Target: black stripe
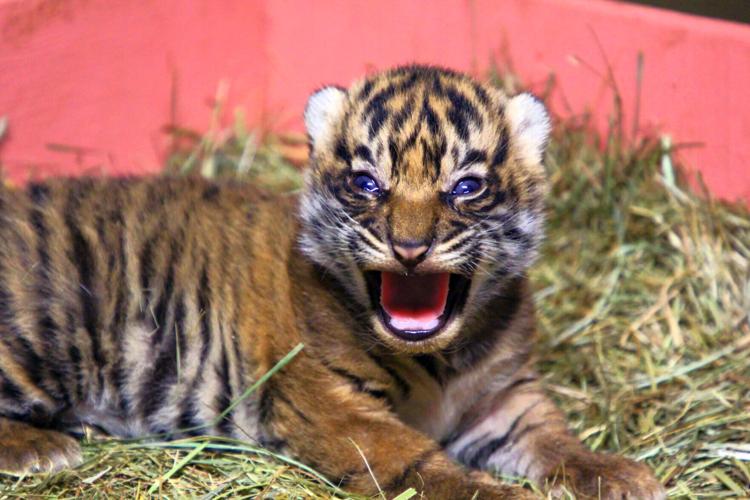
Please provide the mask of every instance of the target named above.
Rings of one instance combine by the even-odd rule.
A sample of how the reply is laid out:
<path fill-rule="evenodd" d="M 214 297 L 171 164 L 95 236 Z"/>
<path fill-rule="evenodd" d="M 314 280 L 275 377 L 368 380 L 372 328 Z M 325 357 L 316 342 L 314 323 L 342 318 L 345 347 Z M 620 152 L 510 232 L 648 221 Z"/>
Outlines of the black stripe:
<path fill-rule="evenodd" d="M 476 452 L 468 461 L 461 459 L 460 461 L 473 468 L 479 468 L 483 467 L 494 453 L 505 446 L 508 442 L 519 423 L 528 413 L 540 403 L 538 400 L 537 402 L 528 407 L 514 419 L 508 429 L 504 434 L 489 441 Z M 466 447 L 459 455 L 459 457 L 466 451 Z"/>
<path fill-rule="evenodd" d="M 215 184 L 209 184 L 204 190 L 202 194 L 202 198 L 203 200 L 212 202 L 217 200 L 219 195 L 220 191 L 219 187 Z"/>
<path fill-rule="evenodd" d="M 454 219 L 449 221 L 450 226 L 453 228 L 457 228 L 461 230 L 463 230 L 469 227 L 468 223 L 464 222 L 465 221 L 459 220 Z"/>
<path fill-rule="evenodd" d="M 380 250 L 378 247 L 362 234 L 362 232 L 356 231 L 356 233 L 359 237 L 359 240 L 367 246 L 379 252 Z"/>
<path fill-rule="evenodd" d="M 408 398 L 411 391 L 411 387 L 404 378 L 400 376 L 396 370 L 386 364 L 380 359 L 373 354 L 368 352 L 368 356 L 375 362 L 375 364 L 381 368 L 390 376 L 403 399 Z"/>
<path fill-rule="evenodd" d="M 412 473 L 418 473 L 419 469 L 427 462 L 430 457 L 441 451 L 439 450 L 431 449 L 424 452 L 415 458 L 410 463 L 406 465 L 401 473 L 395 478 L 383 489 L 386 491 L 393 491 L 401 488 Z"/>
<path fill-rule="evenodd" d="M 186 396 L 180 407 L 181 409 L 177 424 L 180 431 L 188 436 L 198 436 L 204 434 L 203 422 L 198 418 L 198 414 L 196 410 L 193 395 L 194 387 Z"/>
<path fill-rule="evenodd" d="M 447 253 L 453 252 L 471 243 L 471 234 L 457 241 L 454 242 L 442 252 Z"/>
<path fill-rule="evenodd" d="M 324 362 L 325 367 L 335 374 L 347 380 L 357 392 L 363 392 L 377 399 L 385 400 L 390 403 L 387 393 L 382 390 L 368 388 L 365 379 L 362 378 L 342 368 L 334 366 Z"/>
<path fill-rule="evenodd" d="M 482 106 L 486 107 L 484 108 L 490 107 L 491 103 L 490 97 L 486 90 L 482 86 L 476 82 L 472 81 L 472 86 L 475 93 Z"/>
<path fill-rule="evenodd" d="M 346 143 L 343 138 L 339 138 L 336 143 L 335 150 L 335 156 L 339 159 L 344 163 L 349 166 L 351 166 L 352 156 L 348 148 Z"/>
<path fill-rule="evenodd" d="M 492 197 L 488 200 L 483 200 L 486 202 L 481 206 L 474 206 L 473 210 L 478 214 L 486 214 L 493 211 L 500 205 L 505 203 L 507 199 L 507 195 L 504 191 L 500 190 L 492 194 Z M 497 231 L 493 231 L 493 235 L 497 233 Z"/>
<path fill-rule="evenodd" d="M 503 237 L 508 240 L 520 243 L 524 247 L 530 246 L 530 239 L 529 235 L 523 232 L 517 227 L 511 227 L 506 229 L 503 233 Z"/>
<path fill-rule="evenodd" d="M 160 292 L 158 301 L 153 309 L 153 316 L 149 315 L 152 323 L 152 329 L 156 331 L 151 340 L 153 345 L 159 345 L 163 339 L 165 333 L 168 329 L 168 316 L 169 308 L 174 290 L 174 274 L 175 262 L 171 259 L 167 261 L 168 268 L 164 283 Z"/>
<path fill-rule="evenodd" d="M 407 381 L 402 377 L 392 368 L 386 365 L 381 365 L 381 369 L 382 368 L 389 374 L 394 381 L 398 389 L 401 394 L 402 398 L 408 398 L 411 392 L 411 388 Z"/>
<path fill-rule="evenodd" d="M 505 163 L 507 157 L 508 149 L 508 136 L 507 131 L 503 129 L 498 143 L 494 152 L 492 160 L 492 167 L 496 167 L 500 165 Z"/>
<path fill-rule="evenodd" d="M 474 149 L 470 149 L 467 153 L 462 160 L 458 168 L 460 169 L 464 169 L 474 164 L 481 163 L 485 162 L 487 158 L 486 152 L 480 150 Z"/>
<path fill-rule="evenodd" d="M 21 405 L 21 401 L 25 399 L 23 391 L 6 375 L 4 371 L 0 367 L 0 392 L 5 400 L 12 400 L 18 403 L 19 407 Z"/>
<path fill-rule="evenodd" d="M 376 238 L 380 239 L 377 234 L 372 231 L 371 226 L 379 221 L 375 217 L 371 216 L 366 216 L 366 217 L 359 219 L 358 222 L 362 227 L 369 231 L 369 233 L 376 237 Z"/>
<path fill-rule="evenodd" d="M 98 372 L 99 387 L 103 387 L 103 376 L 102 369 L 105 363 L 100 344 L 99 315 L 99 303 L 94 286 L 94 278 L 96 271 L 95 261 L 90 247 L 79 226 L 80 222 L 77 218 L 83 189 L 90 189 L 92 185 L 91 181 L 79 184 L 70 190 L 65 215 L 65 224 L 69 232 L 71 241 L 71 259 L 77 268 L 79 285 L 78 289 L 84 327 L 90 339 L 92 355 Z"/>
<path fill-rule="evenodd" d="M 229 377 L 230 377 L 229 365 L 225 342 L 222 335 L 221 353 L 221 357 L 219 366 L 215 368 L 216 372 L 221 384 L 220 392 L 216 396 L 216 408 L 220 414 L 228 408 L 232 401 L 232 391 Z M 232 416 L 233 412 L 229 412 L 218 424 L 219 431 L 226 435 L 231 435 L 233 425 Z"/>
<path fill-rule="evenodd" d="M 383 153 L 385 148 L 384 145 L 383 141 L 379 140 L 377 141 L 376 142 L 376 149 L 375 147 L 376 156 L 378 159 L 382 158 Z"/>
<path fill-rule="evenodd" d="M 403 153 L 413 148 L 416 144 L 423 127 L 423 122 L 417 121 L 412 131 L 406 138 L 401 145 L 401 152 Z"/>
<path fill-rule="evenodd" d="M 175 336 L 167 335 L 154 362 L 154 366 L 149 378 L 144 376 L 144 382 L 140 390 L 140 396 L 142 416 L 147 419 L 168 403 L 167 398 L 168 392 L 177 382 L 177 351 L 180 340 L 180 332 L 175 331 Z M 152 424 L 152 429 L 164 430 L 171 427 L 171 422 L 164 426 L 157 422 Z M 179 309 L 179 304 L 183 303 L 183 297 L 176 298 L 177 305 L 175 309 Z M 159 329 L 165 330 L 165 326 Z"/>
<path fill-rule="evenodd" d="M 69 406 L 71 402 L 69 394 L 64 386 L 63 374 L 56 360 L 51 359 L 46 362 L 37 354 L 29 340 L 20 334 L 16 339 L 17 343 L 15 345 L 16 351 L 14 354 L 16 359 L 20 358 L 21 363 L 31 381 L 46 392 L 50 392 L 49 382 L 54 382 L 57 387 L 58 393 L 52 395 L 57 399 L 62 398 L 66 405 Z"/>
<path fill-rule="evenodd" d="M 375 162 L 373 158 L 370 150 L 366 145 L 360 144 L 355 148 L 354 155 L 355 156 L 359 157 L 372 165 L 375 165 Z"/>
<path fill-rule="evenodd" d="M 399 91 L 403 91 L 411 89 L 418 81 L 421 76 L 424 76 L 418 71 L 412 71 L 408 78 L 405 79 L 397 85 Z"/>
<path fill-rule="evenodd" d="M 236 324 L 232 324 L 230 328 L 231 328 L 231 336 L 232 346 L 235 358 L 235 364 L 237 365 L 235 368 L 235 373 L 239 373 L 240 375 L 239 379 L 241 384 L 243 379 L 242 374 L 246 373 L 245 368 L 245 360 L 242 353 L 240 349 L 239 340 L 239 336 L 237 333 Z M 242 392 L 244 389 L 244 387 L 239 387 L 236 392 Z M 235 287 L 234 289 L 239 291 L 239 287 Z"/>
<path fill-rule="evenodd" d="M 340 475 L 337 479 L 333 481 L 339 489 L 346 489 L 358 475 L 362 475 L 369 472 L 366 468 L 364 469 L 350 469 Z"/>
<path fill-rule="evenodd" d="M 384 108 L 390 99 L 395 95 L 396 87 L 390 84 L 389 86 L 375 94 L 366 105 L 363 113 L 364 117 L 368 117 L 374 113 L 379 109 Z"/>
<path fill-rule="evenodd" d="M 173 323 L 176 336 L 177 347 L 179 351 L 179 354 L 182 358 L 187 353 L 187 346 L 185 334 L 185 303 L 184 296 L 180 295 L 176 300 Z"/>
<path fill-rule="evenodd" d="M 431 174 L 431 178 L 435 183 L 441 175 L 441 166 L 442 158 L 446 155 L 447 147 L 446 141 L 441 132 L 432 140 L 432 146 L 424 139 L 422 139 L 423 165 L 429 171 L 429 167 L 432 167 Z"/>
<path fill-rule="evenodd" d="M 436 147 L 435 156 L 437 163 L 437 173 L 440 174 L 440 167 L 442 159 L 446 156 L 448 147 L 447 145 L 447 141 L 442 131 L 438 136 L 436 143 Z"/>
<path fill-rule="evenodd" d="M 79 348 L 76 344 L 76 334 L 77 330 L 76 319 L 72 310 L 68 309 L 66 312 L 66 332 L 70 342 L 68 349 L 68 356 L 71 366 L 71 370 L 74 375 L 75 381 L 75 392 L 77 400 L 80 401 L 83 399 L 83 394 L 88 391 L 84 389 L 84 376 L 81 369 L 81 353 Z"/>
<path fill-rule="evenodd" d="M 127 256 L 126 252 L 127 244 L 127 231 L 123 213 L 121 194 L 114 199 L 114 210 L 111 231 L 116 232 L 117 250 L 117 261 L 119 269 L 114 311 L 108 330 L 114 341 L 116 348 L 116 353 L 122 353 L 125 327 L 127 322 L 130 298 L 128 282 Z M 127 415 L 132 405 L 124 389 L 127 376 L 122 355 L 117 354 L 112 372 L 114 380 L 113 384 L 119 400 L 119 407 L 123 414 Z M 114 278 L 113 274 L 110 279 Z"/>
<path fill-rule="evenodd" d="M 312 420 L 307 416 L 300 410 L 281 392 L 277 390 L 274 395 L 274 399 L 280 401 L 290 408 L 298 417 L 306 423 L 312 425 Z"/>
<path fill-rule="evenodd" d="M 451 103 L 454 110 L 462 116 L 464 121 L 470 121 L 479 127 L 482 127 L 483 121 L 477 109 L 466 96 L 452 88 L 449 88 L 445 91 Z"/>
<path fill-rule="evenodd" d="M 514 381 L 509 385 L 502 390 L 506 391 L 510 391 L 522 385 L 537 381 L 538 377 L 533 376 L 526 377 L 520 378 Z"/>
<path fill-rule="evenodd" d="M 433 76 L 432 81 L 432 93 L 437 96 L 441 97 L 445 95 L 445 88 L 441 82 L 439 73 L 436 72 Z"/>
<path fill-rule="evenodd" d="M 166 263 L 168 267 L 166 276 L 159 295 L 159 298 L 153 311 L 153 316 L 148 316 L 154 324 L 155 333 L 151 340 L 153 345 L 157 345 L 161 343 L 166 332 L 171 331 L 174 322 L 170 323 L 170 313 L 174 314 L 174 310 L 175 304 L 172 300 L 175 290 L 175 278 L 176 268 L 181 265 L 181 260 L 183 248 L 183 244 L 179 236 L 173 239 L 169 257 Z"/>
<path fill-rule="evenodd" d="M 361 90 L 358 96 L 358 100 L 362 101 L 367 99 L 371 93 L 374 87 L 374 82 L 371 80 L 367 80 L 369 81 L 366 81 Z"/>
<path fill-rule="evenodd" d="M 274 402 L 273 397 L 274 386 L 271 381 L 267 381 L 263 386 L 261 392 L 258 405 L 258 417 L 260 425 L 265 425 L 273 416 L 273 408 Z"/>
<path fill-rule="evenodd" d="M 201 345 L 199 371 L 202 371 L 204 365 L 210 350 L 212 337 L 211 334 L 211 313 L 210 302 L 208 298 L 210 291 L 210 286 L 208 272 L 205 264 L 200 275 L 200 281 L 199 288 L 197 292 L 197 301 L 200 318 L 202 344 Z"/>
<path fill-rule="evenodd" d="M 200 367 L 198 372 L 190 384 L 189 388 L 185 391 L 185 395 L 179 405 L 178 429 L 182 431 L 187 435 L 192 436 L 202 435 L 206 433 L 205 422 L 199 418 L 197 402 L 197 397 L 199 393 L 199 385 L 203 380 L 203 372 Z"/>
<path fill-rule="evenodd" d="M 80 368 L 81 357 L 80 352 L 77 346 L 71 344 L 68 349 L 68 355 L 71 362 L 75 380 L 75 389 L 76 399 L 80 402 L 83 398 L 83 377 Z"/>
<path fill-rule="evenodd" d="M 28 185 L 28 190 L 30 198 L 34 205 L 39 206 L 44 204 L 48 201 L 50 192 L 49 186 L 45 184 L 33 182 Z"/>
<path fill-rule="evenodd" d="M 399 157 L 399 149 L 396 143 L 392 137 L 388 143 L 388 149 L 390 157 L 391 162 L 392 174 L 396 174 L 397 177 L 399 173 L 398 169 Z"/>
<path fill-rule="evenodd" d="M 410 97 L 404 105 L 394 116 L 392 124 L 392 131 L 399 132 L 407 118 L 410 116 L 413 111 L 414 105 L 414 98 Z"/>
<path fill-rule="evenodd" d="M 207 259 L 204 254 L 203 259 L 204 264 L 200 273 L 199 285 L 197 291 L 196 303 L 200 317 L 200 331 L 201 341 L 199 362 L 197 373 L 180 405 L 180 415 L 178 423 L 180 429 L 188 429 L 201 426 L 204 422 L 199 419 L 195 399 L 198 386 L 203 380 L 204 367 L 209 354 L 212 341 L 211 328 L 211 311 L 208 296 L 210 292 L 210 286 L 207 267 L 205 263 Z M 205 433 L 205 428 L 188 430 L 187 435 L 199 435 Z"/>
<path fill-rule="evenodd" d="M 432 134 L 436 134 L 439 132 L 440 128 L 438 117 L 433 109 L 430 105 L 427 95 L 425 95 L 423 101 L 421 113 L 421 117 L 427 124 L 428 128 Z"/>
<path fill-rule="evenodd" d="M 511 441 L 507 445 L 509 450 L 513 448 L 517 444 L 529 433 L 532 432 L 541 427 L 549 425 L 549 422 L 545 421 L 540 421 L 535 423 L 524 426 L 520 431 L 516 433 Z"/>
<path fill-rule="evenodd" d="M 185 396 L 179 404 L 180 412 L 177 425 L 179 429 L 187 435 L 192 436 L 202 435 L 206 433 L 205 422 L 199 417 L 198 406 L 199 385 L 203 380 L 203 367 L 201 363 L 198 369 L 196 375 L 185 392 Z"/>
<path fill-rule="evenodd" d="M 447 113 L 448 120 L 450 121 L 454 128 L 456 132 L 463 141 L 469 141 L 469 130 L 464 115 L 460 111 L 453 107 L 451 107 Z"/>
<path fill-rule="evenodd" d="M 442 384 L 443 381 L 438 360 L 433 356 L 426 354 L 422 354 L 413 356 L 413 360 L 423 368 L 431 378 L 435 379 L 437 382 Z"/>
<path fill-rule="evenodd" d="M 371 140 L 375 137 L 382 128 L 389 115 L 388 109 L 384 107 L 378 107 L 371 116 L 368 129 L 368 139 Z"/>
<path fill-rule="evenodd" d="M 460 227 L 456 227 L 446 234 L 441 237 L 441 243 L 444 243 L 450 241 L 466 231 L 467 231 L 468 226 L 464 224 Z M 445 254 L 451 250 L 444 250 Z M 460 243 L 458 244 L 463 244 L 463 239 Z"/>
<path fill-rule="evenodd" d="M 144 244 L 139 255 L 139 266 L 140 268 L 139 275 L 142 294 L 148 294 L 150 287 L 150 282 L 154 272 L 153 258 L 154 248 L 161 233 L 161 231 L 157 231 L 156 235 L 148 239 Z M 147 299 L 143 305 L 146 306 L 148 301 Z"/>

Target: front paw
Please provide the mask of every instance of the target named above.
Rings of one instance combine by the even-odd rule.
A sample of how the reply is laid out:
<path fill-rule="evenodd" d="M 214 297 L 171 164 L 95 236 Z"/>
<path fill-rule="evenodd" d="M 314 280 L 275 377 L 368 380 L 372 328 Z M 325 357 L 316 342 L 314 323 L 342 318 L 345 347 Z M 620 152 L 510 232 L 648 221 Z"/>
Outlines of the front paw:
<path fill-rule="evenodd" d="M 82 462 L 80 447 L 78 441 L 71 437 L 56 431 L 36 428 L 24 423 L 0 418 L 0 473 L 15 475 L 56 472 L 63 469 L 75 467 Z"/>
<path fill-rule="evenodd" d="M 564 488 L 573 493 L 579 498 L 614 499 L 633 499 L 658 500 L 666 498 L 665 490 L 655 477 L 648 466 L 616 455 L 589 452 L 569 458 L 548 478 L 548 482 L 554 496 L 559 495 Z"/>

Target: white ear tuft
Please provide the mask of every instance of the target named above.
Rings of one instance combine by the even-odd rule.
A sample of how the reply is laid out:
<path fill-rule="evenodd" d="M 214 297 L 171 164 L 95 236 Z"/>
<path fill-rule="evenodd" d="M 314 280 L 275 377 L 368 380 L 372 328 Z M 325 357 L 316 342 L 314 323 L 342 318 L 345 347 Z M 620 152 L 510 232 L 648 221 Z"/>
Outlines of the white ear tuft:
<path fill-rule="evenodd" d="M 343 109 L 347 95 L 345 90 L 341 88 L 333 86 L 327 86 L 313 93 L 308 100 L 304 114 L 305 126 L 314 148 L 325 137 Z"/>
<path fill-rule="evenodd" d="M 511 141 L 515 143 L 522 157 L 534 162 L 541 162 L 550 132 L 551 124 L 549 115 L 543 103 L 530 93 L 522 93 L 510 99 L 506 106 L 506 114 L 511 130 Z"/>

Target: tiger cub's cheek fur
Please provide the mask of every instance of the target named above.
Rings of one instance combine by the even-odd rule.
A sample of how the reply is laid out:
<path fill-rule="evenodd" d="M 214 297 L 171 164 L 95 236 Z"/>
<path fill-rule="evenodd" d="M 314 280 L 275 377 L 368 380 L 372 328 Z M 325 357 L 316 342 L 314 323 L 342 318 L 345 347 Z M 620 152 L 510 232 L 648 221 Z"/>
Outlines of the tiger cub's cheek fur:
<path fill-rule="evenodd" d="M 381 340 L 399 350 L 432 350 L 445 347 L 459 336 L 464 321 L 495 297 L 511 279 L 522 274 L 533 261 L 543 234 L 543 203 L 547 182 L 542 161 L 551 125 L 543 104 L 528 93 L 509 98 L 497 89 L 460 74 L 435 68 L 406 67 L 379 74 L 355 83 L 349 88 L 325 87 L 312 94 L 305 110 L 305 121 L 311 145 L 311 166 L 302 200 L 302 249 L 311 259 L 334 274 L 359 304 L 370 310 L 377 309 L 378 293 L 368 289 L 367 273 L 386 272 L 423 274 L 447 273 L 465 278 L 469 282 L 461 306 L 428 342 L 402 342 L 389 333 L 375 310 L 372 315 L 373 326 Z M 397 248 L 427 248 L 414 262 L 403 262 Z"/>

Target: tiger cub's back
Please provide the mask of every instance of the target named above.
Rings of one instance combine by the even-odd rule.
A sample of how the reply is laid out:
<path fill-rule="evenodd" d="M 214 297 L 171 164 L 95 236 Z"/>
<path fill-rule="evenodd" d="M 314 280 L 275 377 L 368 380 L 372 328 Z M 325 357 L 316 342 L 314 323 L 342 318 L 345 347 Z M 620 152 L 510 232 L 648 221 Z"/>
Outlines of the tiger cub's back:
<path fill-rule="evenodd" d="M 268 281 L 285 277 L 267 266 L 283 265 L 293 234 L 292 199 L 270 199 L 268 195 L 240 183 L 218 183 L 192 178 L 158 178 L 147 180 L 58 180 L 31 184 L 24 190 L 0 190 L 0 415 L 38 425 L 59 420 L 93 422 L 113 434 L 132 436 L 205 426 L 192 432 L 236 435 L 240 425 L 243 434 L 256 432 L 253 412 L 241 404 L 226 418 L 207 427 L 246 386 L 246 378 L 254 373 L 256 361 L 263 365 L 262 342 L 238 335 L 254 317 L 242 307 L 264 311 L 262 290 L 277 286 Z M 264 266 L 252 265 L 258 257 Z"/>

